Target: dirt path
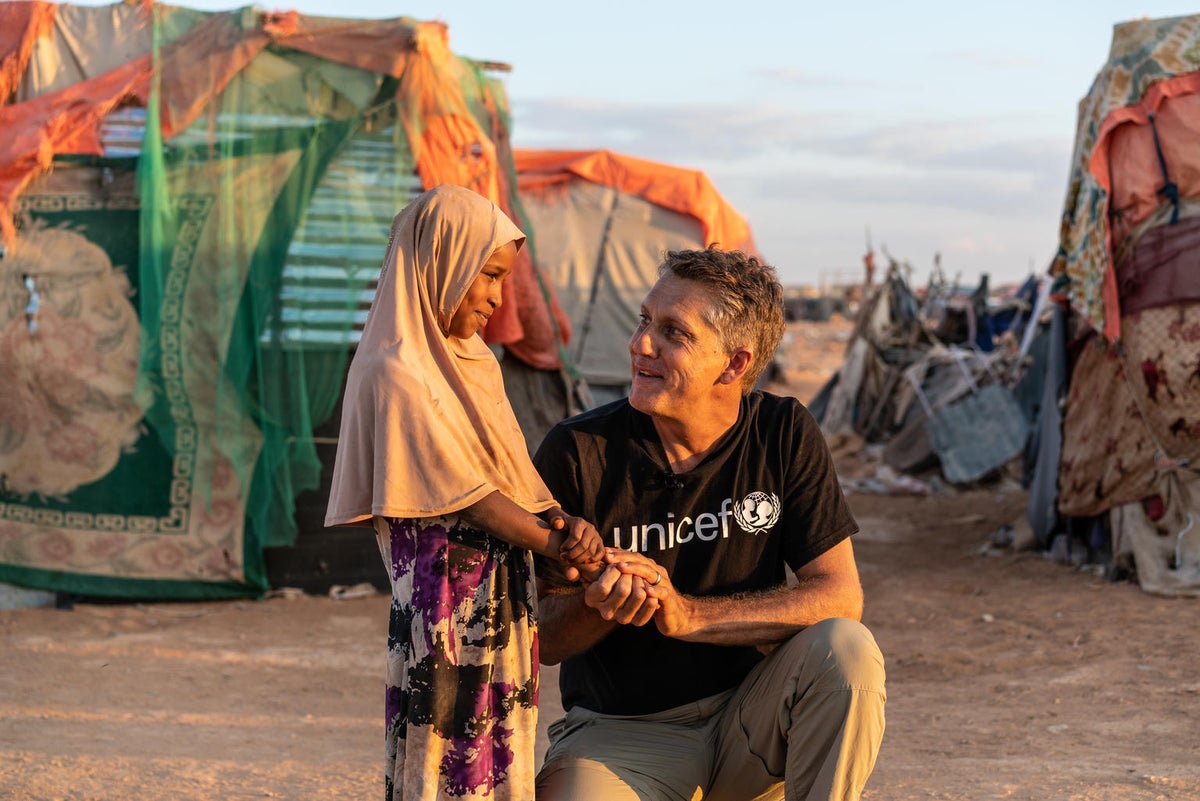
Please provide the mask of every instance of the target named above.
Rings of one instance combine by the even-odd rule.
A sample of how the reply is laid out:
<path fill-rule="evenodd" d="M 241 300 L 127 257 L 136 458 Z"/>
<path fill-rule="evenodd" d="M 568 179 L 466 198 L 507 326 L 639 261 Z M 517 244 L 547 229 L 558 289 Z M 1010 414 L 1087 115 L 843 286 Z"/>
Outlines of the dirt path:
<path fill-rule="evenodd" d="M 867 798 L 879 801 L 905 799 L 1069 799 L 1073 801 L 1125 801 L 1157 799 L 1200 799 L 1200 669 L 1196 639 L 1200 608 L 1195 601 L 1156 599 L 1130 583 L 1112 584 L 1083 571 L 1048 562 L 1035 552 L 981 554 L 990 533 L 1024 509 L 1024 495 L 975 492 L 936 501 L 870 497 L 851 498 L 863 529 L 857 545 L 868 599 L 867 618 L 888 660 L 888 730 Z"/>
<path fill-rule="evenodd" d="M 863 530 L 856 543 L 868 600 L 866 619 L 885 651 L 889 674 L 888 731 L 866 798 L 875 801 L 910 799 L 1055 799 L 1121 801 L 1200 798 L 1200 660 L 1196 659 L 1197 603 L 1151 597 L 1132 584 L 1113 584 L 1030 553 L 981 555 L 989 534 L 1024 508 L 1023 494 L 981 491 L 932 499 L 851 496 Z M 144 605 L 77 605 L 73 610 L 23 609 L 0 612 L 0 799 L 49 799 L 373 799 L 381 792 L 381 678 L 388 601 L 383 596 L 341 601 L 311 596 L 258 602 Z M 544 718 L 555 705 L 553 671 L 547 671 Z"/>

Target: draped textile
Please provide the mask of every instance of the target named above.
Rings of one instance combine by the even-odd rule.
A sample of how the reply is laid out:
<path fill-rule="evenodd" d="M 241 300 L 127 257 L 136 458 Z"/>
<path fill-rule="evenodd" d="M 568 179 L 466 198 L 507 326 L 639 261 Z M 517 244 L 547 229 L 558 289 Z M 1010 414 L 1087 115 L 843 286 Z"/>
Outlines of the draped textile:
<path fill-rule="evenodd" d="M 475 192 L 458 186 L 444 184 L 421 195 L 396 215 L 375 297 L 348 375 L 326 525 L 370 524 L 370 517 L 425 518 L 457 512 L 498 490 L 530 512 L 551 508 L 554 501 L 530 461 L 522 433 L 504 391 L 499 364 L 479 334 L 463 339 L 448 334 L 450 320 L 491 254 L 506 243 L 524 244 L 525 236 L 496 206 Z"/>

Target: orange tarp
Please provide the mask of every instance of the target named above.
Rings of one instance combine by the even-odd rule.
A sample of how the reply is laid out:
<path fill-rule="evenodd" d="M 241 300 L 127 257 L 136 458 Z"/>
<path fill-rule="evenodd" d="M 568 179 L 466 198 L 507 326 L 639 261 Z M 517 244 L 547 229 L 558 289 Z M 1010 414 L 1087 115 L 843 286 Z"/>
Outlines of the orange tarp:
<path fill-rule="evenodd" d="M 238 72 L 270 43 L 399 79 L 396 104 L 424 188 L 445 182 L 466 186 L 494 201 L 516 219 L 509 202 L 496 145 L 477 123 L 464 95 L 465 66 L 450 50 L 446 26 L 439 22 L 417 22 L 405 17 L 389 20 L 345 20 L 299 15 L 296 11 L 259 15 L 257 27 L 244 27 L 242 11 L 214 13 L 183 36 L 161 47 L 162 132 L 165 139 L 189 127 Z M 100 127 L 107 114 L 126 105 L 145 106 L 150 96 L 151 55 L 145 55 L 109 72 L 59 91 L 0 109 L 0 129 L 6 133 L 0 143 L 0 240 L 9 241 L 16 235 L 12 215 L 17 198 L 36 176 L 50 169 L 58 154 L 101 155 Z M 509 345 L 530 365 L 548 370 L 561 366 L 555 340 L 569 338 L 569 324 L 553 295 L 540 288 L 532 262 L 527 256 L 505 288 L 505 304 L 487 328 L 487 341 Z M 56 6 L 48 3 L 0 3 L 0 80 L 16 85 L 25 67 L 34 41 L 49 30 Z M 171 13 L 171 7 L 145 4 L 145 13 Z"/>
<path fill-rule="evenodd" d="M 150 94 L 152 57 L 148 54 L 108 72 L 59 91 L 34 98 L 22 103 L 0 108 L 0 129 L 8 134 L 0 144 L 0 237 L 9 242 L 15 234 L 12 218 L 13 205 L 21 192 L 37 175 L 50 169 L 57 154 L 102 155 L 99 131 L 106 115 L 125 105 L 145 106 Z M 163 137 L 168 137 L 190 125 L 214 95 L 270 41 L 263 30 L 245 31 L 234 24 L 230 15 L 214 15 L 162 49 Z"/>
<path fill-rule="evenodd" d="M 533 191 L 576 177 L 611 187 L 697 219 L 702 224 L 706 245 L 715 244 L 726 250 L 740 250 L 758 256 L 748 224 L 719 194 L 703 172 L 670 166 L 622 155 L 606 150 L 582 151 L 515 149 L 514 156 L 521 191 Z"/>
<path fill-rule="evenodd" d="M 50 31 L 55 20 L 56 4 L 36 0 L 32 2 L 16 2 L 0 3 L 0 106 L 5 105 L 13 95 L 30 59 L 35 42 Z"/>
<path fill-rule="evenodd" d="M 467 109 L 456 75 L 449 74 L 453 61 L 443 23 L 417 23 L 407 19 L 346 21 L 304 17 L 294 12 L 263 16 L 260 27 L 244 29 L 233 13 L 216 13 L 161 51 L 164 138 L 185 129 L 242 68 L 271 42 L 360 68 L 402 78 L 398 96 L 414 157 L 426 188 L 441 182 L 461 183 L 500 203 L 494 157 L 481 164 L 464 165 L 462 155 L 491 146 Z M 8 134 L 0 145 L 0 230 L 11 237 L 11 206 L 19 193 L 35 175 L 49 168 L 55 154 L 100 154 L 99 129 L 104 116 L 123 105 L 145 106 L 149 96 L 151 57 L 147 56 L 64 90 L 0 110 L 0 127 Z M 0 4 L 0 31 L 23 25 L 19 10 L 29 3 Z M 454 133 L 452 145 L 441 141 L 448 131 Z M 436 129 L 425 131 L 422 122 Z"/>

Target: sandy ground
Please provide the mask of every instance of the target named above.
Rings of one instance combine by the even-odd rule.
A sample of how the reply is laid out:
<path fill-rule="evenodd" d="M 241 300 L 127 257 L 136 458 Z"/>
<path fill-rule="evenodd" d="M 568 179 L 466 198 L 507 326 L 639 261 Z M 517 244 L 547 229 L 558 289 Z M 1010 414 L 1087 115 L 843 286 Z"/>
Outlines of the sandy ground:
<path fill-rule="evenodd" d="M 863 529 L 855 541 L 867 600 L 865 619 L 885 652 L 888 668 L 887 730 L 875 772 L 864 796 L 868 801 L 1014 799 L 1088 801 L 1200 800 L 1200 602 L 1152 597 L 1130 583 L 1108 583 L 1091 571 L 1052 563 L 1037 552 L 988 548 L 994 531 L 1021 516 L 1027 498 L 1017 485 L 1004 482 L 988 488 L 928 497 L 852 494 L 849 499 Z M 382 675 L 388 601 L 382 594 L 345 600 L 308 596 L 237 602 L 161 604 L 76 604 L 73 609 L 0 610 L 0 799 L 112 799 L 225 801 L 239 799 L 376 799 L 382 794 Z M 792 325 L 795 358 L 785 371 L 789 389 L 807 398 L 839 362 L 845 326 Z M 555 672 L 543 673 L 542 729 L 558 712 Z M 848 454 L 839 466 L 853 473 L 862 455 Z"/>

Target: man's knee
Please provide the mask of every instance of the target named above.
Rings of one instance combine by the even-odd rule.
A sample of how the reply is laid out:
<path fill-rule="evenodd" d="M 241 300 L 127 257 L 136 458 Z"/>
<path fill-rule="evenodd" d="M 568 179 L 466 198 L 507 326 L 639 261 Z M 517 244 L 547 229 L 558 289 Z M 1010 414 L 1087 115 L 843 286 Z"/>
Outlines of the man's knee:
<path fill-rule="evenodd" d="M 569 756 L 545 763 L 537 777 L 536 796 L 539 801 L 623 801 L 627 799 L 634 801 L 639 797 L 636 792 L 604 763 L 594 760 Z"/>
<path fill-rule="evenodd" d="M 823 686 L 829 689 L 843 688 L 884 693 L 885 673 L 883 656 L 870 630 L 857 621 L 845 618 L 831 618 L 819 622 L 797 634 L 780 648 L 798 675 L 803 675 L 810 686 Z"/>
<path fill-rule="evenodd" d="M 850 749 L 870 756 L 871 763 L 883 730 L 884 682 L 883 658 L 869 630 L 855 620 L 837 618 L 821 621 L 785 641 L 762 662 L 731 706 L 732 722 L 721 730 L 722 765 L 737 764 L 735 754 L 753 754 L 754 762 L 775 778 L 786 776 L 789 783 L 806 786 L 815 782 L 829 759 L 841 754 L 843 739 L 854 742 Z M 750 784 L 737 771 L 730 778 L 721 777 L 717 797 L 744 797 Z"/>

